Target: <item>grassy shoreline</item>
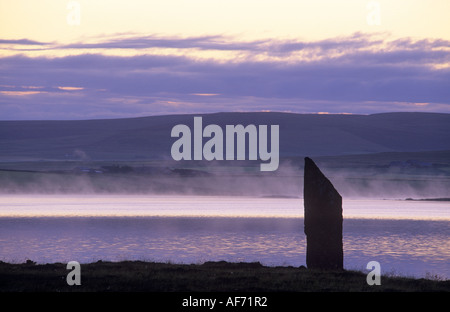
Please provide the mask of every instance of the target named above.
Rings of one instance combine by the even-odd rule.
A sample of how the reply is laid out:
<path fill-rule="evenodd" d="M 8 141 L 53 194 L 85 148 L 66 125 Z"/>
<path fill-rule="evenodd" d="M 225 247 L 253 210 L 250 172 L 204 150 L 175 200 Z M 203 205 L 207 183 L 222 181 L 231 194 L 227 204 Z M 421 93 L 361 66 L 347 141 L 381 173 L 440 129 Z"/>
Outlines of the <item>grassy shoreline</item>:
<path fill-rule="evenodd" d="M 15 264 L 0 262 L 0 292 L 450 292 L 450 280 L 444 281 L 403 277 L 381 276 L 381 285 L 369 286 L 366 281 L 366 273 L 355 271 L 322 271 L 310 270 L 303 267 L 267 267 L 257 263 L 207 262 L 203 264 L 177 264 L 136 261 L 107 262 L 101 261 L 93 263 L 81 264 L 81 285 L 69 286 L 65 280 L 69 271 L 64 263 L 38 264 L 28 261 L 27 263 Z"/>

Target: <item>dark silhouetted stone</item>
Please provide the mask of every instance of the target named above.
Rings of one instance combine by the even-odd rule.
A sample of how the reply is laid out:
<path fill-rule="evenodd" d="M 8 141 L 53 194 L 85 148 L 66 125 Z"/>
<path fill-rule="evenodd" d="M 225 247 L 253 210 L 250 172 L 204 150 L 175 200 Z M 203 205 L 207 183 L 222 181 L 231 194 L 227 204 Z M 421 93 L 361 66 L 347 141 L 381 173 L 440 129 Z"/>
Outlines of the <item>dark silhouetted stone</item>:
<path fill-rule="evenodd" d="M 343 269 L 343 254 L 342 231 L 343 220 L 342 211 L 342 198 L 331 183 L 310 158 L 305 157 L 304 182 L 304 229 L 307 239 L 306 263 L 308 268 L 319 269 Z"/>

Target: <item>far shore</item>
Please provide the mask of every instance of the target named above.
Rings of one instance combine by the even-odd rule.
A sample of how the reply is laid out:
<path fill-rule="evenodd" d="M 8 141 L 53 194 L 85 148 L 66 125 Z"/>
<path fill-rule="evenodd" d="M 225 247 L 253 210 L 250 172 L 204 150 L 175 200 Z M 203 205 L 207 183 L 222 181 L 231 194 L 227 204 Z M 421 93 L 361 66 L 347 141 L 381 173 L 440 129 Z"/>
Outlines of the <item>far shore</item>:
<path fill-rule="evenodd" d="M 404 200 L 413 201 L 450 201 L 450 198 L 421 198 L 417 199 L 411 198 L 407 198 Z"/>

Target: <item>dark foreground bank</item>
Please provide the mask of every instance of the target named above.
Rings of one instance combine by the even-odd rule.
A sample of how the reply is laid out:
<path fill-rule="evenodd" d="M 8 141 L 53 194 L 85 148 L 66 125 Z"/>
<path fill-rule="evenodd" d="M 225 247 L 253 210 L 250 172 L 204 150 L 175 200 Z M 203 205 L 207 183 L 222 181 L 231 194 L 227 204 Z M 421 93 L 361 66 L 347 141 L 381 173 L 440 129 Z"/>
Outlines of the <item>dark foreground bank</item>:
<path fill-rule="evenodd" d="M 0 262 L 0 291 L 5 292 L 450 292 L 450 281 L 381 276 L 381 285 L 369 286 L 366 281 L 366 273 L 354 271 L 317 271 L 304 268 L 286 267 L 265 267 L 258 263 L 207 262 L 200 265 L 175 264 L 134 261 L 110 262 L 98 262 L 80 265 L 80 285 L 69 286 L 67 282 L 67 275 L 72 271 L 66 268 L 67 264 L 59 263 L 38 265 L 28 260 L 27 263 L 15 264 Z"/>

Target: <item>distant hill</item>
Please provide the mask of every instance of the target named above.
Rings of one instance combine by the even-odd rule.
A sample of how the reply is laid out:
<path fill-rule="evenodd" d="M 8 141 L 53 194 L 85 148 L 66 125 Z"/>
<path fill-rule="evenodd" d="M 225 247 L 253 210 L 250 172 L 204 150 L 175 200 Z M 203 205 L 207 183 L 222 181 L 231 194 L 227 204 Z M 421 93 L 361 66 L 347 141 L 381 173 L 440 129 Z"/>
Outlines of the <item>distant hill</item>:
<path fill-rule="evenodd" d="M 280 128 L 280 156 L 330 156 L 393 152 L 412 152 L 450 150 L 450 114 L 428 113 L 388 113 L 368 115 L 328 115 L 262 112 L 258 113 L 227 113 L 155 116 L 138 118 L 71 121 L 0 121 L 0 161 L 19 160 L 70 160 L 79 159 L 102 160 L 128 160 L 171 159 L 170 148 L 175 139 L 170 136 L 172 127 L 178 124 L 185 124 L 193 128 L 193 116 L 203 116 L 203 126 L 210 124 L 218 124 L 224 129 L 227 124 L 234 125 L 238 124 L 273 125 L 278 124 Z"/>

